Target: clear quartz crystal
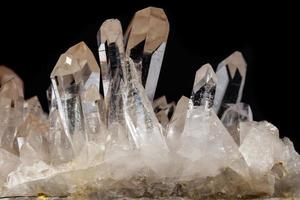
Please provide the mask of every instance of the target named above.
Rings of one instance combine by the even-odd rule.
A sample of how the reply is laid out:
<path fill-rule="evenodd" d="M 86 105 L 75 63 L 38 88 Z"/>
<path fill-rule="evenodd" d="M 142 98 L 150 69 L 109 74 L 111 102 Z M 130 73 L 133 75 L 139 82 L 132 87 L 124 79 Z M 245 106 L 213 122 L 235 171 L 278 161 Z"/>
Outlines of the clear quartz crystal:
<path fill-rule="evenodd" d="M 189 98 L 182 96 L 179 100 L 177 104 L 174 112 L 167 126 L 167 140 L 170 147 L 171 145 L 171 149 L 176 149 L 178 146 L 178 142 L 182 133 L 183 132 L 186 120 L 188 107 L 189 105 Z"/>
<path fill-rule="evenodd" d="M 144 87 L 149 99 L 152 101 L 154 97 L 156 89 L 163 58 L 167 40 L 169 31 L 169 23 L 163 9 L 153 7 L 149 7 L 135 13 L 134 17 L 128 27 L 124 37 L 126 48 L 126 54 L 130 56 L 133 60 L 133 61 L 137 63 L 141 62 L 142 66 L 137 69 L 138 73 L 141 77 L 140 79 Z"/>
<path fill-rule="evenodd" d="M 97 36 L 98 46 L 98 50 L 100 62 L 102 79 L 104 94 L 107 104 L 109 100 L 108 97 L 109 88 L 114 86 L 117 83 L 111 83 L 117 81 L 113 79 L 117 79 L 121 70 L 121 63 L 125 61 L 123 61 L 124 54 L 123 35 L 122 27 L 120 21 L 116 19 L 109 19 L 104 21 L 99 30 Z M 111 88 L 111 93 L 115 92 L 113 88 Z"/>
<path fill-rule="evenodd" d="M 249 121 L 253 121 L 253 117 L 251 109 L 249 105 L 244 103 L 238 103 L 236 104 L 229 104 L 227 109 L 223 114 L 221 118 L 221 120 L 238 145 L 242 144 L 241 143 L 240 128 L 240 122 Z"/>
<path fill-rule="evenodd" d="M 61 55 L 51 74 L 51 80 L 56 103 L 59 117 L 55 114 L 52 116 L 56 119 L 53 120 L 54 126 L 56 120 L 60 120 L 65 134 L 64 138 L 69 141 L 67 146 L 71 146 L 75 152 L 80 150 L 89 137 L 94 137 L 95 134 L 100 134 L 100 127 L 95 126 L 95 124 L 101 125 L 100 109 L 99 102 L 101 99 L 99 94 L 100 74 L 100 69 L 92 53 L 83 41 L 68 49 L 65 53 Z"/>
<path fill-rule="evenodd" d="M 245 84 L 246 72 L 247 65 L 245 60 L 243 56 L 240 52 L 236 51 L 218 65 L 216 73 L 218 80 L 214 102 L 214 110 L 219 114 L 217 115 L 221 117 L 223 113 L 227 108 L 227 105 L 230 104 L 239 103 L 242 97 L 244 85 Z"/>
<path fill-rule="evenodd" d="M 165 127 L 168 125 L 169 121 L 170 120 L 172 116 L 176 106 L 175 102 L 172 102 L 168 104 L 165 96 L 163 96 L 156 99 L 154 100 L 153 105 L 153 109 L 155 113 L 158 120 L 163 127 Z"/>
<path fill-rule="evenodd" d="M 22 123 L 23 115 L 23 95 L 24 94 L 20 95 L 20 88 L 17 87 L 21 86 L 16 82 L 17 78 L 13 78 L 1 85 L 0 92 L 0 147 L 5 149 L 11 153 L 18 154 L 18 148 L 14 145 L 14 141 L 16 136 L 17 127 Z"/>
<path fill-rule="evenodd" d="M 212 107 L 213 105 L 214 97 L 216 88 L 217 78 L 210 64 L 204 64 L 196 73 L 193 88 L 191 96 L 190 101 L 191 106 L 194 107 L 203 106 L 208 109 Z"/>
<path fill-rule="evenodd" d="M 267 122 L 255 122 L 249 105 L 240 102 L 246 74 L 246 64 L 240 52 L 235 52 L 219 64 L 216 75 L 209 64 L 202 66 L 196 73 L 191 98 L 181 97 L 176 106 L 174 102 L 168 103 L 164 95 L 152 103 L 169 29 L 168 21 L 162 9 L 150 7 L 136 13 L 126 32 L 124 41 L 120 21 L 113 19 L 107 20 L 101 26 L 97 36 L 102 73 L 104 96 L 99 93 L 100 85 L 100 70 L 92 53 L 83 42 L 72 47 L 60 57 L 51 74 L 51 85 L 47 92 L 49 104 L 49 116 L 44 113 L 37 97 L 24 100 L 22 80 L 9 68 L 0 65 L 0 199 L 134 199 L 138 198 L 147 199 L 241 199 L 254 197 L 260 199 L 277 197 L 298 198 L 300 194 L 300 156 L 295 150 L 292 142 L 287 138 L 280 139 L 278 128 Z"/>
<path fill-rule="evenodd" d="M 134 62 L 130 59 L 126 62 L 125 71 L 126 69 L 125 78 L 125 83 L 124 104 L 124 112 L 125 116 L 126 124 L 130 132 L 132 138 L 137 149 L 138 148 L 146 148 L 150 146 L 156 146 L 163 149 L 167 148 L 165 140 L 163 136 L 161 127 L 156 117 L 150 102 L 147 97 L 144 89 L 138 79 L 138 74 L 136 70 Z"/>

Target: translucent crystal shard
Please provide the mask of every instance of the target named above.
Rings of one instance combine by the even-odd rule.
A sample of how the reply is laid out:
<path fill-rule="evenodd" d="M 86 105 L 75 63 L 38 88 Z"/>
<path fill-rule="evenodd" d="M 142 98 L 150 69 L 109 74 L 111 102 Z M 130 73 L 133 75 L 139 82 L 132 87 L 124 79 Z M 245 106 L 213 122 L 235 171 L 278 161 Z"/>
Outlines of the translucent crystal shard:
<path fill-rule="evenodd" d="M 217 115 L 222 116 L 223 112 L 227 109 L 228 105 L 227 104 L 237 103 L 241 101 L 246 75 L 246 69 L 247 65 L 245 60 L 240 52 L 236 51 L 231 55 L 220 63 L 219 64 L 216 72 L 218 79 L 215 98 L 214 103 L 214 110 L 219 114 Z"/>
<path fill-rule="evenodd" d="M 156 117 L 150 102 L 147 97 L 145 93 L 144 89 L 138 79 L 138 74 L 136 70 L 135 65 L 131 59 L 128 61 L 126 61 L 125 72 L 125 83 L 124 104 L 124 109 L 125 121 L 136 148 L 142 148 L 142 149 L 153 146 L 160 148 L 166 149 L 167 147 L 163 136 L 161 127 Z"/>
<path fill-rule="evenodd" d="M 159 8 L 151 7 L 136 12 L 124 36 L 126 48 L 126 54 L 130 56 L 134 61 L 136 63 L 142 63 L 141 65 L 137 65 L 137 69 L 140 76 L 141 81 L 150 100 L 152 101 L 154 97 L 157 84 L 162 63 L 168 35 L 169 31 L 169 23 L 167 18 L 163 10 Z"/>
<path fill-rule="evenodd" d="M 99 105 L 100 97 L 99 93 L 100 75 L 100 69 L 92 53 L 83 41 L 65 51 L 67 53 L 62 54 L 59 59 L 51 74 L 51 80 L 60 120 L 67 138 L 70 140 L 72 146 L 80 149 L 85 140 L 87 142 L 90 132 L 86 130 L 94 130 L 94 134 L 98 133 L 100 129 L 88 127 L 91 124 L 86 121 L 90 120 L 89 116 L 94 115 L 93 120 L 97 120 L 93 124 L 97 123 L 101 124 L 100 118 Z"/>
<path fill-rule="evenodd" d="M 251 109 L 249 105 L 244 103 L 238 103 L 236 104 L 229 104 L 227 109 L 223 114 L 221 118 L 221 120 L 238 145 L 242 144 L 241 143 L 240 128 L 240 122 L 249 121 L 253 121 L 253 117 Z"/>
<path fill-rule="evenodd" d="M 217 78 L 210 64 L 204 64 L 196 73 L 193 88 L 190 100 L 190 103 L 192 107 L 203 106 L 208 109 L 212 107 L 213 105 L 214 97 L 216 89 Z"/>
<path fill-rule="evenodd" d="M 121 69 L 120 68 L 124 53 L 123 36 L 122 27 L 119 20 L 115 19 L 109 19 L 102 23 L 97 35 L 98 47 L 102 78 L 104 94 L 104 97 L 107 98 L 109 87 L 113 87 L 115 85 L 111 82 L 118 77 Z M 114 92 L 112 88 L 112 93 Z"/>

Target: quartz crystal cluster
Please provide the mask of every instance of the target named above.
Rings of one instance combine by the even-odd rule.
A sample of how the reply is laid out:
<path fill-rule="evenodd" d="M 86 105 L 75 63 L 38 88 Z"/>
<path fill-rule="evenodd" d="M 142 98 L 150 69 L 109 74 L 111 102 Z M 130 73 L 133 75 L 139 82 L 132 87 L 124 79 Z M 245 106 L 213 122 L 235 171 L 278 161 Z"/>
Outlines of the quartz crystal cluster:
<path fill-rule="evenodd" d="M 52 197 L 60 198 L 91 199 L 159 198 L 168 199 L 236 198 L 300 197 L 300 156 L 295 150 L 291 141 L 287 138 L 280 139 L 278 129 L 267 121 L 255 122 L 249 105 L 241 102 L 247 69 L 246 62 L 240 52 L 235 52 L 219 64 L 215 73 L 211 64 L 205 64 L 196 72 L 193 88 L 189 97 L 183 97 L 177 102 L 168 102 L 164 96 L 153 101 L 168 36 L 169 28 L 168 19 L 162 9 L 151 7 L 136 12 L 124 35 L 120 22 L 116 19 L 108 19 L 101 25 L 97 36 L 100 67 L 92 52 L 83 41 L 73 46 L 60 56 L 50 76 L 51 84 L 47 92 L 49 103 L 49 114 L 44 113 L 37 97 L 24 100 L 22 80 L 11 70 L 2 66 L 0 71 L 0 198 L 27 197 L 44 199 Z M 102 87 L 103 94 L 99 93 Z"/>

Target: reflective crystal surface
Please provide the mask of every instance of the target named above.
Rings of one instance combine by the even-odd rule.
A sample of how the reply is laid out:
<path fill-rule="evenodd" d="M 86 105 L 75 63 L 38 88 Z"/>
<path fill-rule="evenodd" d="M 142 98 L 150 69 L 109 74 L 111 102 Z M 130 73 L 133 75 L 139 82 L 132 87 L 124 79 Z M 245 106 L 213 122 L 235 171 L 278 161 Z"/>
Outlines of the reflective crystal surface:
<path fill-rule="evenodd" d="M 163 58 L 167 40 L 169 31 L 169 23 L 163 9 L 153 7 L 149 7 L 135 13 L 135 14 L 126 31 L 124 38 L 125 44 L 126 54 L 130 56 L 135 63 L 142 63 L 139 65 L 137 65 L 137 70 L 140 76 L 140 79 L 145 89 L 148 98 L 152 101 L 154 97 L 156 89 Z"/>
<path fill-rule="evenodd" d="M 119 20 L 115 19 L 109 19 L 102 23 L 97 35 L 98 49 L 100 62 L 102 79 L 104 95 L 106 99 L 109 91 L 109 87 L 113 87 L 117 83 L 112 83 L 113 81 L 116 82 L 114 79 L 118 78 L 121 68 L 121 62 L 123 62 L 124 52 L 123 38 L 123 34 L 122 27 Z M 112 88 L 110 96 L 115 92 Z M 107 98 L 107 102 L 110 100 Z"/>
<path fill-rule="evenodd" d="M 196 73 L 192 92 L 191 97 L 190 96 L 191 101 L 190 103 L 192 107 L 204 106 L 207 109 L 212 107 L 213 105 L 214 97 L 216 89 L 217 78 L 210 64 L 206 64 L 201 67 Z"/>
<path fill-rule="evenodd" d="M 52 129 L 60 129 L 53 131 L 60 136 L 52 136 L 52 143 L 60 145 L 62 149 L 67 149 L 67 152 L 73 151 L 77 152 L 82 148 L 86 141 L 102 136 L 101 127 L 102 123 L 100 113 L 103 112 L 101 108 L 101 97 L 99 93 L 100 75 L 100 69 L 91 51 L 84 42 L 80 42 L 67 50 L 64 54 L 61 55 L 51 74 L 51 79 L 53 91 L 52 93 L 54 102 L 52 102 L 53 108 L 50 114 L 50 120 L 54 127 L 49 127 Z M 57 138 L 60 142 L 55 142 Z"/>
<path fill-rule="evenodd" d="M 253 121 L 253 117 L 251 109 L 249 105 L 244 103 L 238 103 L 236 104 L 229 104 L 227 109 L 223 114 L 221 118 L 221 120 L 238 145 L 240 145 L 241 141 L 240 128 L 240 122 L 249 121 Z"/>
<path fill-rule="evenodd" d="M 138 79 L 138 74 L 133 61 L 129 59 L 126 64 L 125 69 L 126 70 L 125 77 L 124 112 L 126 123 L 135 144 L 137 148 L 144 146 L 151 146 L 155 145 L 159 148 L 166 148 L 166 144 L 162 134 L 162 130 L 160 125 L 156 117 L 150 102 L 145 93 L 145 91 Z"/>
<path fill-rule="evenodd" d="M 175 102 L 167 102 L 167 95 L 152 101 L 155 91 L 169 29 L 168 21 L 162 9 L 150 7 L 137 12 L 130 24 L 124 38 L 120 22 L 115 19 L 106 20 L 101 26 L 98 35 L 98 49 L 102 74 L 104 97 L 100 93 L 100 69 L 92 53 L 85 43 L 81 42 L 73 46 L 61 55 L 50 76 L 52 85 L 46 90 L 49 103 L 49 114 L 44 112 L 37 97 L 24 99 L 22 80 L 9 68 L 0 65 L 0 199 L 279 199 L 283 198 L 296 199 L 300 196 L 300 156 L 295 150 L 292 142 L 287 138 L 280 139 L 278 129 L 267 121 L 255 122 L 249 105 L 241 102 L 246 70 L 246 64 L 240 52 L 235 52 L 219 64 L 216 75 L 209 63 L 203 66 L 196 72 L 192 93 L 190 99 L 182 95 L 175 107 Z"/>
<path fill-rule="evenodd" d="M 246 69 L 247 65 L 242 54 L 237 51 L 231 55 L 220 63 L 217 68 L 216 74 L 218 79 L 215 98 L 214 103 L 214 110 L 219 114 L 217 115 L 222 116 L 223 112 L 227 109 L 227 105 L 230 104 L 238 103 L 241 101 L 246 75 Z"/>
<path fill-rule="evenodd" d="M 165 96 L 163 96 L 156 99 L 154 100 L 153 105 L 153 109 L 155 113 L 158 120 L 163 127 L 165 127 L 168 125 L 169 121 L 171 118 L 176 107 L 175 102 L 172 102 L 168 104 Z"/>

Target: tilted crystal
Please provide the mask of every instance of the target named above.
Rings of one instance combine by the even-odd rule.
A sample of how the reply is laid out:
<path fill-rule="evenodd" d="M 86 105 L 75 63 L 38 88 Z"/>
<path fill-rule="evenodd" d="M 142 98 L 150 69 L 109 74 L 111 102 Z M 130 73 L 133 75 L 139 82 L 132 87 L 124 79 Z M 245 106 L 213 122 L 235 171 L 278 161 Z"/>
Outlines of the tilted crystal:
<path fill-rule="evenodd" d="M 85 141 L 87 141 L 89 136 L 87 129 L 96 131 L 94 134 L 99 134 L 100 130 L 91 128 L 85 126 L 89 126 L 89 123 L 86 123 L 91 113 L 98 115 L 92 119 L 98 121 L 93 123 L 101 123 L 100 119 L 99 105 L 100 97 L 97 93 L 99 93 L 100 75 L 100 69 L 92 53 L 83 41 L 76 45 L 68 49 L 65 53 L 61 55 L 51 74 L 51 79 L 53 90 L 55 97 L 60 120 L 66 135 L 69 141 L 70 140 L 72 148 L 80 149 Z M 95 92 L 93 95 L 89 95 L 89 89 Z"/>
<path fill-rule="evenodd" d="M 221 120 L 228 131 L 232 136 L 238 145 L 242 144 L 241 143 L 240 128 L 240 122 L 247 121 L 253 121 L 253 117 L 251 109 L 249 105 L 244 103 L 238 103 L 236 104 L 229 104 L 227 109 L 223 114 L 221 118 Z"/>
<path fill-rule="evenodd" d="M 109 19 L 104 21 L 99 30 L 97 36 L 98 46 L 98 50 L 100 62 L 102 79 L 104 94 L 105 99 L 107 99 L 106 102 L 108 102 L 107 96 L 109 91 L 109 87 L 113 86 L 112 82 L 118 75 L 119 77 L 121 63 L 124 56 L 124 52 L 123 37 L 122 27 L 119 20 L 115 19 Z M 113 88 L 112 91 L 113 93 Z"/>
<path fill-rule="evenodd" d="M 246 69 L 247 65 L 245 60 L 240 52 L 236 51 L 231 55 L 220 63 L 219 64 L 216 72 L 218 80 L 215 97 L 214 104 L 214 109 L 218 115 L 218 116 L 222 116 L 223 112 L 227 109 L 227 104 L 234 103 L 238 103 L 241 101 L 246 75 Z"/>
<path fill-rule="evenodd" d="M 216 88 L 217 78 L 210 64 L 204 64 L 196 73 L 193 88 L 190 100 L 190 103 L 192 107 L 203 106 L 208 109 L 212 107 L 213 105 L 214 97 Z"/>
<path fill-rule="evenodd" d="M 143 64 L 138 66 L 137 68 L 142 84 L 145 88 L 146 93 L 151 101 L 153 100 L 155 93 L 162 63 L 167 40 L 169 31 L 169 23 L 163 9 L 153 7 L 149 7 L 135 13 L 134 17 L 128 27 L 124 37 L 125 43 L 126 54 L 130 56 L 136 64 L 140 62 Z"/>
<path fill-rule="evenodd" d="M 146 148 L 150 146 L 155 146 L 163 149 L 167 148 L 164 137 L 163 136 L 161 127 L 156 117 L 150 102 L 145 93 L 145 91 L 138 79 L 138 75 L 134 64 L 131 59 L 128 61 L 126 61 L 125 71 L 125 83 L 124 104 L 124 112 L 126 124 L 128 128 L 136 148 Z"/>

